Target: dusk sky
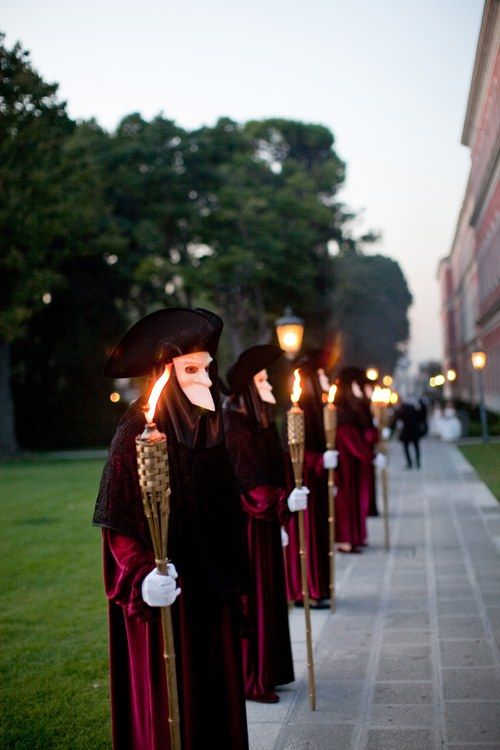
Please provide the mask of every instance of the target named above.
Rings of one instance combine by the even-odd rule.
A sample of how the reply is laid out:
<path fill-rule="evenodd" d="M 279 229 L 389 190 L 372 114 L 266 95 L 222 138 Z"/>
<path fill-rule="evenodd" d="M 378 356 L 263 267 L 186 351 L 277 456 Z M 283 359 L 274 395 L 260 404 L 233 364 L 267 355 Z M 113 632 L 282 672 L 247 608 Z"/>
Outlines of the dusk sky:
<path fill-rule="evenodd" d="M 187 128 L 212 123 L 223 114 L 239 121 L 277 116 L 324 124 L 334 132 L 338 154 L 347 162 L 347 182 L 339 197 L 351 208 L 363 212 L 356 233 L 372 227 L 383 234 L 376 250 L 399 260 L 415 299 L 411 312 L 412 339 L 410 353 L 414 363 L 442 355 L 436 270 L 439 259 L 448 254 L 469 171 L 470 154 L 460 141 L 484 0 L 360 0 L 356 3 L 338 0 L 142 0 L 85 0 L 3 0 L 0 25 L 9 45 L 18 40 L 31 51 L 34 66 L 49 82 L 58 82 L 72 118 L 96 118 L 102 126 L 112 130 L 124 114 L 137 111 L 148 119 L 160 112 Z M 298 312 L 300 303 L 291 301 Z"/>

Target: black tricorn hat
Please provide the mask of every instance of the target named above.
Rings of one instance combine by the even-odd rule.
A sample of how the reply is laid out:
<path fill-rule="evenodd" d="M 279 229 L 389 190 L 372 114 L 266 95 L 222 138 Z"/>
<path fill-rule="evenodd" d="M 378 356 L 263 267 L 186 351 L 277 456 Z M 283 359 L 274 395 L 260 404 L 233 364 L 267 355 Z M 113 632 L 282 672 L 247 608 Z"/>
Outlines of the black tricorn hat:
<path fill-rule="evenodd" d="M 112 350 L 107 360 L 104 372 L 105 376 L 112 378 L 136 377 L 150 374 L 157 367 L 167 364 L 175 357 L 197 351 L 208 351 L 211 355 L 215 355 L 224 322 L 215 314 L 202 308 L 191 309 L 187 308 L 166 308 L 148 314 L 133 325 Z"/>
<path fill-rule="evenodd" d="M 276 346 L 272 345 L 258 345 L 249 348 L 240 354 L 239 358 L 228 368 L 226 375 L 229 393 L 239 393 L 252 378 L 256 374 L 280 358 L 283 354 L 283 350 Z"/>

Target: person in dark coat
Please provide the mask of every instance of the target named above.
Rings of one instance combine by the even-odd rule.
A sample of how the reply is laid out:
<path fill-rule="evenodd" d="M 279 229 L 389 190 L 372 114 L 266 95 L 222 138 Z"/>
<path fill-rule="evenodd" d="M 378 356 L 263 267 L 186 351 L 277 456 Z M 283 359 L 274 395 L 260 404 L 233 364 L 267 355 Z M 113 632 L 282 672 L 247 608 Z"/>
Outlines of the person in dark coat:
<path fill-rule="evenodd" d="M 274 399 L 266 368 L 282 356 L 282 350 L 275 346 L 265 345 L 248 348 L 229 369 L 226 377 L 229 395 L 222 404 L 227 445 L 239 483 L 241 503 L 246 516 L 246 528 L 251 568 L 251 584 L 249 594 L 244 597 L 247 633 L 242 641 L 245 694 L 247 699 L 267 703 L 277 702 L 276 686 L 292 682 L 294 678 L 283 560 L 281 525 L 290 517 L 285 486 L 283 453 L 273 414 Z"/>
<path fill-rule="evenodd" d="M 171 490 L 168 553 L 172 562 L 165 577 L 157 574 L 137 476 L 135 437 L 143 432 L 145 397 L 133 404 L 119 423 L 103 473 L 92 523 L 102 527 L 105 589 L 109 602 L 110 663 L 113 745 L 116 750 L 170 750 L 167 693 L 159 606 L 171 606 L 175 644 L 182 750 L 205 750 L 208 746 L 232 750 L 248 750 L 248 741 L 241 657 L 241 596 L 247 589 L 249 572 L 242 514 L 236 480 L 224 440 L 215 355 L 223 323 L 216 315 L 201 309 L 164 309 L 148 315 L 129 330 L 110 355 L 104 374 L 116 378 L 150 375 L 154 379 L 169 365 L 170 379 L 161 394 L 154 421 L 167 438 Z"/>
<path fill-rule="evenodd" d="M 420 440 L 425 432 L 426 418 L 426 414 L 419 407 L 420 405 L 413 399 L 410 398 L 403 401 L 395 413 L 395 418 L 401 425 L 399 433 L 399 440 L 402 442 L 407 463 L 407 468 L 411 469 L 413 465 L 412 458 L 410 451 L 410 444 L 414 448 L 416 467 L 421 468 Z"/>

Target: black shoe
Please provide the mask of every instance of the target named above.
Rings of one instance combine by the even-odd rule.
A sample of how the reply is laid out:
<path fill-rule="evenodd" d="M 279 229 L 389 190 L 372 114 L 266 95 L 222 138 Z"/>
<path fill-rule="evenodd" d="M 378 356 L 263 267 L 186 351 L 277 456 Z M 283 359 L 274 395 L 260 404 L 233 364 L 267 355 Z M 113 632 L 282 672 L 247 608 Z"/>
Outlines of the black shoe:
<path fill-rule="evenodd" d="M 318 600 L 311 600 L 310 604 L 310 608 L 313 609 L 329 609 L 330 607 L 330 600 L 328 599 L 320 599 Z"/>

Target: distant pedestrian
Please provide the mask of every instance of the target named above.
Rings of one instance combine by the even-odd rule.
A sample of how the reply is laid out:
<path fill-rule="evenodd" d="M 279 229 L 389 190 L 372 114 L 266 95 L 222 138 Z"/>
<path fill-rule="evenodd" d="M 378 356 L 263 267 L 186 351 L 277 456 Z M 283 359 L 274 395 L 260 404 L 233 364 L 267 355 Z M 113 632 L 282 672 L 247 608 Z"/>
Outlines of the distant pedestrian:
<path fill-rule="evenodd" d="M 412 457 L 410 451 L 410 445 L 413 445 L 415 456 L 416 467 L 421 468 L 420 440 L 426 432 L 426 421 L 419 404 L 414 398 L 409 398 L 404 400 L 396 412 L 395 416 L 397 421 L 400 425 L 399 439 L 403 444 L 408 469 L 412 468 L 413 464 Z"/>

